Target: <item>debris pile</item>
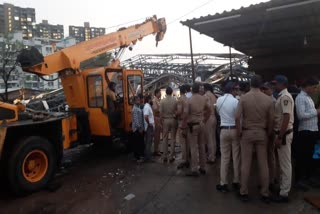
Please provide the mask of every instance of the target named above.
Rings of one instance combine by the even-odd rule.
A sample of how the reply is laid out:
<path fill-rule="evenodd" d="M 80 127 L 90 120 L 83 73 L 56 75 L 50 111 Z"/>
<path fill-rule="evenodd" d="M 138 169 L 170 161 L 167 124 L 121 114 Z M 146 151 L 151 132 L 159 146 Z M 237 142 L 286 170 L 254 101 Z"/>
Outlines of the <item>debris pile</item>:
<path fill-rule="evenodd" d="M 48 93 L 38 95 L 32 99 L 30 99 L 27 105 L 26 104 L 27 108 L 40 111 L 60 112 L 68 111 L 68 107 L 64 93 L 62 89 L 59 89 Z"/>

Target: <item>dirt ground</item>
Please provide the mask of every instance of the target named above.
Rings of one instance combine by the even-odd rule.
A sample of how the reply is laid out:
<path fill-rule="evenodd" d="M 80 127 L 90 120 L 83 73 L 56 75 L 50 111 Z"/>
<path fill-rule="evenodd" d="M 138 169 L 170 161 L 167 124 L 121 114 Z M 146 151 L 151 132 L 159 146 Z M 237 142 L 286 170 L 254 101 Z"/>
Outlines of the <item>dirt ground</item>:
<path fill-rule="evenodd" d="M 219 164 L 208 166 L 208 174 L 197 178 L 184 177 L 184 172 L 176 170 L 176 164 L 163 164 L 158 162 L 141 164 L 135 163 L 130 155 L 115 151 L 109 151 L 87 146 L 68 151 L 64 159 L 63 170 L 55 177 L 55 183 L 62 185 L 54 191 L 49 189 L 21 198 L 10 196 L 4 185 L 0 194 L 0 214 L 13 214 L 17 213 L 30 214 L 53 214 L 57 213 L 70 214 L 82 214 L 86 213 L 103 214 L 136 214 L 153 213 L 157 214 L 200 213 L 238 213 L 288 213 L 292 214 L 299 213 L 320 213 L 320 211 L 314 208 L 302 199 L 307 195 L 320 195 L 320 190 L 313 190 L 306 193 L 293 191 L 290 196 L 290 204 L 265 204 L 260 201 L 258 191 L 256 179 L 251 183 L 250 195 L 252 199 L 247 203 L 240 202 L 233 192 L 223 194 L 216 191 L 215 186 L 218 182 Z M 124 198 L 131 194 L 135 197 L 129 200 Z"/>

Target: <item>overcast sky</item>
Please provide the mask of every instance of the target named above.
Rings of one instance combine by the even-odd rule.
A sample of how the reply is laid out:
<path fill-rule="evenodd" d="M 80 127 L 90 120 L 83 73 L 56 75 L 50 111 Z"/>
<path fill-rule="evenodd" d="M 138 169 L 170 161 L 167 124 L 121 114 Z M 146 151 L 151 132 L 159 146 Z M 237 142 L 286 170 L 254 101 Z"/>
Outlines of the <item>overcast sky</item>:
<path fill-rule="evenodd" d="M 68 35 L 68 25 L 75 25 L 83 26 L 84 22 L 89 21 L 91 26 L 98 27 L 108 27 L 140 19 L 137 23 L 143 22 L 142 18 L 150 17 L 155 14 L 159 17 L 165 17 L 168 23 L 173 22 L 167 26 L 167 32 L 163 41 L 159 43 L 158 48 L 155 48 L 154 36 L 151 35 L 145 38 L 142 42 L 138 42 L 132 51 L 127 50 L 123 59 L 139 54 L 148 53 L 190 53 L 189 45 L 188 28 L 180 23 L 181 20 L 196 18 L 210 14 L 220 13 L 226 10 L 237 9 L 243 6 L 247 6 L 261 2 L 265 2 L 268 0 L 214 0 L 190 14 L 174 22 L 173 21 L 209 1 L 210 0 L 118 0 L 114 1 L 108 0 L 17 0 L 0 0 L 0 3 L 11 3 L 18 6 L 35 8 L 36 12 L 36 19 L 37 23 L 44 19 L 48 20 L 52 24 L 63 24 L 65 28 L 65 34 Z M 214 41 L 210 38 L 197 32 L 193 31 L 193 39 L 194 53 L 209 53 L 228 52 L 228 48 Z M 112 29 L 107 29 L 107 33 L 117 30 L 117 27 Z"/>

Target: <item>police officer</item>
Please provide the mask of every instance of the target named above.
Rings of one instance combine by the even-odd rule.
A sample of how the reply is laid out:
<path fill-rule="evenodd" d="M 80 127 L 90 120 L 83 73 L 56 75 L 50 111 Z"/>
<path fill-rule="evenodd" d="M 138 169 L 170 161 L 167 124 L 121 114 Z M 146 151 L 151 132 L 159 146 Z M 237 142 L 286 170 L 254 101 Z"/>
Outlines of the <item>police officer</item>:
<path fill-rule="evenodd" d="M 161 129 L 162 127 L 160 117 L 160 103 L 161 93 L 160 89 L 156 89 L 154 92 L 153 104 L 152 107 L 154 115 L 155 123 L 154 141 L 154 155 L 156 156 L 160 156 L 160 152 L 159 148 L 160 140 Z"/>
<path fill-rule="evenodd" d="M 200 83 L 194 83 L 192 87 L 192 97 L 187 100 L 187 104 L 184 110 L 184 114 L 187 116 L 183 118 L 182 128 L 187 128 L 188 143 L 190 147 L 191 155 L 191 172 L 186 174 L 189 176 L 198 176 L 200 171 L 201 174 L 206 174 L 205 165 L 205 146 L 203 137 L 204 131 L 204 125 L 209 118 L 211 113 L 207 98 L 199 94 L 200 87 Z"/>
<path fill-rule="evenodd" d="M 240 174 L 241 180 L 241 187 L 239 196 L 241 200 L 246 201 L 249 199 L 248 194 L 248 186 L 253 152 L 255 148 L 257 156 L 261 187 L 260 192 L 262 201 L 268 203 L 270 202 L 269 193 L 269 177 L 267 157 L 267 147 L 268 139 L 272 134 L 274 110 L 274 106 L 271 98 L 261 92 L 262 80 L 260 76 L 257 75 L 252 77 L 251 82 L 251 90 L 240 98 L 237 110 L 236 119 L 237 132 L 239 137 L 241 137 L 240 146 L 241 144 L 241 170 Z"/>
<path fill-rule="evenodd" d="M 178 127 L 178 132 L 179 142 L 181 146 L 182 150 L 182 159 L 181 163 L 177 166 L 178 169 L 187 168 L 190 166 L 190 150 L 189 146 L 187 142 L 187 129 L 186 127 L 182 127 L 183 125 L 183 119 L 185 115 L 184 113 L 184 109 L 186 105 L 188 97 L 187 99 L 186 94 L 186 85 L 182 85 L 181 87 L 180 85 L 180 96 L 178 100 L 177 107 Z"/>
<path fill-rule="evenodd" d="M 176 137 L 177 123 L 176 119 L 177 103 L 176 99 L 172 96 L 173 91 L 171 87 L 166 88 L 166 98 L 162 99 L 160 103 L 160 115 L 162 123 L 163 131 L 163 162 L 167 162 L 168 160 L 168 137 L 169 133 L 171 133 L 170 156 L 169 160 L 171 163 L 174 162 L 175 158 L 175 145 Z"/>
<path fill-rule="evenodd" d="M 205 132 L 204 134 L 208 150 L 208 162 L 209 164 L 213 164 L 215 162 L 216 158 L 216 128 L 217 122 L 215 114 L 215 110 L 216 98 L 214 94 L 213 93 L 213 86 L 207 83 L 205 84 L 204 85 L 204 89 L 205 93 L 204 96 L 206 96 L 208 100 L 208 103 L 211 109 L 211 114 L 209 118 L 205 124 Z"/>
<path fill-rule="evenodd" d="M 294 110 L 294 101 L 291 95 L 287 90 L 288 82 L 288 78 L 282 75 L 275 76 L 275 89 L 278 94 L 278 97 L 275 106 L 275 116 L 274 125 L 275 137 L 274 144 L 276 148 L 278 155 L 280 170 L 280 195 L 275 197 L 272 199 L 276 202 L 288 202 L 288 194 L 291 188 L 292 171 L 291 156 L 291 145 L 293 137 Z"/>

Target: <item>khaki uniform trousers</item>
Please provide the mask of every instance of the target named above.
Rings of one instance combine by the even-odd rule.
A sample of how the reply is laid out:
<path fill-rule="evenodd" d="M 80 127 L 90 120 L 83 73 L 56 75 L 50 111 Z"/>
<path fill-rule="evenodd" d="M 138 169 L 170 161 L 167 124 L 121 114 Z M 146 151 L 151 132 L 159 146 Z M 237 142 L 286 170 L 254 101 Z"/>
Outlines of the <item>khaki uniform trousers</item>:
<path fill-rule="evenodd" d="M 292 172 L 291 153 L 291 146 L 293 137 L 293 133 L 290 133 L 286 138 L 286 145 L 281 145 L 281 147 L 276 149 L 278 156 L 280 172 L 280 196 L 288 197 L 289 192 L 290 192 L 292 180 Z"/>
<path fill-rule="evenodd" d="M 214 115 L 211 115 L 208 120 L 205 124 L 204 132 L 205 142 L 207 143 L 208 151 L 208 160 L 211 161 L 215 161 L 216 159 L 216 152 L 217 148 L 216 143 L 216 127 L 217 123 L 216 119 Z"/>
<path fill-rule="evenodd" d="M 237 133 L 236 129 L 222 129 L 220 135 L 220 142 L 221 158 L 220 179 L 220 184 L 222 185 L 229 184 L 228 179 L 229 165 L 231 160 L 231 156 L 232 154 L 233 168 L 233 183 L 240 183 L 240 143 L 238 140 Z"/>
<path fill-rule="evenodd" d="M 248 194 L 248 185 L 251 167 L 253 152 L 253 147 L 256 150 L 260 179 L 261 188 L 260 193 L 263 196 L 269 196 L 269 174 L 267 158 L 267 147 L 268 139 L 267 134 L 265 130 L 244 130 L 241 140 L 241 183 L 240 194 Z"/>
<path fill-rule="evenodd" d="M 154 139 L 154 152 L 156 153 L 160 152 L 159 147 L 160 143 L 161 127 L 161 122 L 160 117 L 155 117 L 155 124 Z"/>
<path fill-rule="evenodd" d="M 187 133 L 188 139 L 188 143 L 190 147 L 191 159 L 191 171 L 196 172 L 198 171 L 199 167 L 203 169 L 205 169 L 205 161 L 206 163 L 205 156 L 205 149 L 204 136 L 204 124 L 200 122 L 200 125 L 194 125 L 192 128 L 192 132 L 188 126 L 187 130 L 188 128 L 188 135 Z"/>
<path fill-rule="evenodd" d="M 190 147 L 187 140 L 187 131 L 188 133 L 187 129 L 184 129 L 178 128 L 178 132 L 179 142 L 181 146 L 182 156 L 182 163 L 189 162 L 190 160 Z"/>
<path fill-rule="evenodd" d="M 267 146 L 268 158 L 269 176 L 269 182 L 272 184 L 274 184 L 277 178 L 277 174 L 276 159 L 276 151 L 275 147 L 274 142 L 269 142 Z"/>
<path fill-rule="evenodd" d="M 168 140 L 169 132 L 171 133 L 170 156 L 169 158 L 174 158 L 175 156 L 175 145 L 176 137 L 177 125 L 177 121 L 173 118 L 165 118 L 163 121 L 163 156 L 162 158 L 164 159 L 168 158 Z"/>

